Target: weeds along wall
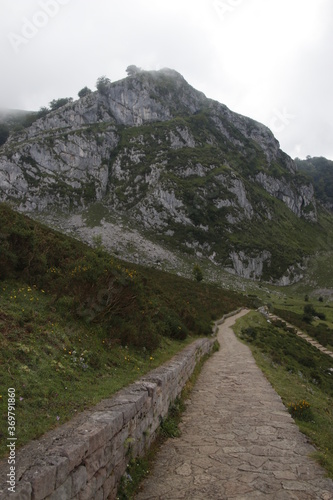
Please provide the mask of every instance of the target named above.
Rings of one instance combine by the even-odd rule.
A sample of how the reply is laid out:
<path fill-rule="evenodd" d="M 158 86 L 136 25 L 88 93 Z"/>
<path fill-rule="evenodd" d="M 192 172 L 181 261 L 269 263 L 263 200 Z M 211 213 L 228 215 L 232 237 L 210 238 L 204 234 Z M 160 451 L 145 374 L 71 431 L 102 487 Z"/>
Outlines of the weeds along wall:
<path fill-rule="evenodd" d="M 93 500 L 115 499 L 120 480 L 131 458 L 143 456 L 154 440 L 158 428 L 162 420 L 167 414 L 170 406 L 179 395 L 201 357 L 211 352 L 216 338 L 199 339 L 180 352 L 169 362 L 150 372 L 135 383 L 120 391 L 110 399 L 104 400 L 91 410 L 84 412 L 69 422 L 47 434 L 18 451 L 16 458 L 16 480 L 15 493 L 8 491 L 8 481 L 9 466 L 6 458 L 0 463 L 0 498 L 7 498 L 11 500 L 61 500 L 66 499 Z"/>

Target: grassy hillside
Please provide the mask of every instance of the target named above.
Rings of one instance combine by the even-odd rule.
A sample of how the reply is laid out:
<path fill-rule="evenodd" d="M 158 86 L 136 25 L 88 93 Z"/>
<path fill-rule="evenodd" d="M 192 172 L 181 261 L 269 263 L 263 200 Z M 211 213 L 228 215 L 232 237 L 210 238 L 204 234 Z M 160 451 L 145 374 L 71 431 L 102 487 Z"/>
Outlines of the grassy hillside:
<path fill-rule="evenodd" d="M 17 398 L 17 428 L 18 446 L 72 417 L 76 413 L 106 397 L 170 357 L 198 335 L 211 334 L 212 320 L 245 304 L 247 300 L 239 295 L 210 285 L 189 280 L 155 270 L 140 268 L 112 258 L 100 247 L 96 250 L 47 228 L 12 210 L 7 205 L 0 205 L 0 364 L 1 392 L 0 405 L 1 410 L 0 437 L 7 437 L 7 388 L 15 386 Z M 3 445 L 0 451 L 3 456 L 7 448 Z"/>

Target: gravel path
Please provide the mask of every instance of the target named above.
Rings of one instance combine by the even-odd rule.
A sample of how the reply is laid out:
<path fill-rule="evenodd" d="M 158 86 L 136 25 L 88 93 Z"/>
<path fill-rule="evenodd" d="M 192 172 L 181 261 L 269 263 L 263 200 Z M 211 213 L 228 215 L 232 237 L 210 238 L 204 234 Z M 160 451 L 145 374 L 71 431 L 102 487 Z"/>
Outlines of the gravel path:
<path fill-rule="evenodd" d="M 178 438 L 168 440 L 158 453 L 152 472 L 144 482 L 136 500 L 160 499 L 165 500 L 189 499 L 193 500 L 226 499 L 256 499 L 267 498 L 277 500 L 297 499 L 301 500 L 312 499 L 333 500 L 333 481 L 325 478 L 324 472 L 308 455 L 314 450 L 304 435 L 300 433 L 278 396 L 255 363 L 249 348 L 237 339 L 231 328 L 237 318 L 248 312 L 244 311 L 228 319 L 219 328 L 218 339 L 221 345 L 220 351 L 214 354 L 204 366 L 189 400 L 181 424 L 182 435 Z"/>

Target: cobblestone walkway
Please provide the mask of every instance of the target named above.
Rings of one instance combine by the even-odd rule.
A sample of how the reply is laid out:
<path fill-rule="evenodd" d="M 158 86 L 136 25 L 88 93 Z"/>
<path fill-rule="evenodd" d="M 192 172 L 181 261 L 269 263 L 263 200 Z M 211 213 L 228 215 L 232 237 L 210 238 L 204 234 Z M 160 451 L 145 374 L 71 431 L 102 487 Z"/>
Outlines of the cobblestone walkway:
<path fill-rule="evenodd" d="M 181 425 L 182 434 L 180 438 L 169 439 L 158 453 L 152 472 L 144 482 L 140 493 L 136 496 L 136 500 L 148 500 L 157 499 L 166 500 L 189 499 L 193 500 L 226 499 L 256 499 L 267 498 L 277 500 L 333 499 L 333 482 L 325 478 L 323 470 L 307 456 L 314 450 L 300 432 L 276 393 L 256 365 L 249 348 L 238 341 L 230 327 L 246 310 L 228 319 L 219 328 L 218 338 L 222 348 L 204 366 L 187 406 Z"/>

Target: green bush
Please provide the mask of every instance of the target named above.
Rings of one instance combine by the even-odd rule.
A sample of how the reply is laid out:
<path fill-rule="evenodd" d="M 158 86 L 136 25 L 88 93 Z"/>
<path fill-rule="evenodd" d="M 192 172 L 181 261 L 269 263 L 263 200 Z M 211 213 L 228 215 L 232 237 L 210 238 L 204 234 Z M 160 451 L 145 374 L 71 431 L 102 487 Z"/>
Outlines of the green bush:
<path fill-rule="evenodd" d="M 247 340 L 247 341 L 252 342 L 256 339 L 257 335 L 257 334 L 255 329 L 251 327 L 247 327 L 247 328 L 241 330 L 242 337 Z"/>
<path fill-rule="evenodd" d="M 81 89 L 78 93 L 79 98 L 82 98 L 92 93 L 91 89 L 89 89 L 86 85 L 85 87 Z"/>
<path fill-rule="evenodd" d="M 193 268 L 193 273 L 194 277 L 197 282 L 201 282 L 203 279 L 203 274 L 201 269 L 197 263 Z"/>
<path fill-rule="evenodd" d="M 307 304 L 304 306 L 304 310 L 303 321 L 310 324 L 314 318 L 314 317 L 318 317 L 320 319 L 324 321 L 326 319 L 326 315 L 323 313 L 316 311 L 312 304 Z"/>
<path fill-rule="evenodd" d="M 185 407 L 184 403 L 181 398 L 177 398 L 173 404 L 169 409 L 168 414 L 166 418 L 161 420 L 160 428 L 160 432 L 163 437 L 170 438 L 179 437 L 180 435 L 179 422 L 180 424 L 181 415 L 184 411 Z"/>
<path fill-rule="evenodd" d="M 111 83 L 111 80 L 105 76 L 102 76 L 97 79 L 96 86 L 97 89 L 100 94 L 105 95 L 107 94 Z"/>
<path fill-rule="evenodd" d="M 303 421 L 309 421 L 313 420 L 314 417 L 309 403 L 305 400 L 301 400 L 296 402 L 290 403 L 288 405 L 288 409 L 291 415 L 294 419 L 297 419 Z"/>
<path fill-rule="evenodd" d="M 183 340 L 187 337 L 188 333 L 188 329 L 182 322 L 179 317 L 174 314 L 168 313 L 164 319 L 164 334 L 169 337 L 174 339 Z"/>
<path fill-rule="evenodd" d="M 69 98 L 65 97 L 67 98 L 61 98 L 52 100 L 49 104 L 50 108 L 52 111 L 58 109 L 63 106 L 73 101 L 73 98 Z"/>

